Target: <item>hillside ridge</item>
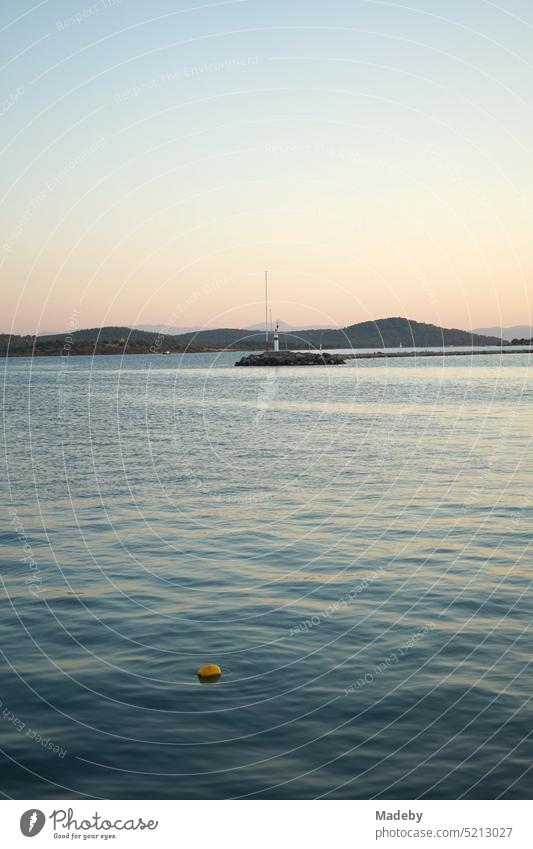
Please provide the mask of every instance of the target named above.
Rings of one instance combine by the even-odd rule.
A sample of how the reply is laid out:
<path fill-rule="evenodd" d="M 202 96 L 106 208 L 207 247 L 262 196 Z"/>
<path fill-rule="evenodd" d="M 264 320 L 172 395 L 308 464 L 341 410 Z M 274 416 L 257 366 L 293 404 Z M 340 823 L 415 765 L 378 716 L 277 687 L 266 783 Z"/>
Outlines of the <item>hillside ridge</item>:
<path fill-rule="evenodd" d="M 0 333 L 0 354 L 13 356 L 87 354 L 186 352 L 214 351 L 227 349 L 240 351 L 264 349 L 264 332 L 237 328 L 216 328 L 173 335 L 165 333 L 164 326 L 159 332 L 141 330 L 124 326 L 107 326 L 39 336 L 12 336 Z M 433 324 L 413 321 L 403 317 L 390 317 L 373 321 L 358 322 L 342 328 L 321 328 L 280 333 L 280 345 L 283 349 L 354 348 L 378 348 L 507 345 L 500 337 L 486 336 L 455 328 L 445 328 Z"/>

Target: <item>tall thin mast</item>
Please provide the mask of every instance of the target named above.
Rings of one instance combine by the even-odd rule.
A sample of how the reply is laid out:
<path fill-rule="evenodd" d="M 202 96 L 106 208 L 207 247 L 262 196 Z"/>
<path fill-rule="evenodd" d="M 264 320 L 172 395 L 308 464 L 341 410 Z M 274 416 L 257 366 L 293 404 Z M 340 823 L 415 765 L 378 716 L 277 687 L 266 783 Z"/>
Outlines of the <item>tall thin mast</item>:
<path fill-rule="evenodd" d="M 265 350 L 269 350 L 268 318 L 268 273 L 265 269 Z"/>

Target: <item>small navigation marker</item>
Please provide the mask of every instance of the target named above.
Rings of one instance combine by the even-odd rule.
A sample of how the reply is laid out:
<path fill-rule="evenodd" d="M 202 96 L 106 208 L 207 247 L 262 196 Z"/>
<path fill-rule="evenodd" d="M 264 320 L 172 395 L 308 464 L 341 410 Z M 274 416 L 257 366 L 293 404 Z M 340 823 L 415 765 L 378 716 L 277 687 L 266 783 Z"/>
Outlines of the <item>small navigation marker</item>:
<path fill-rule="evenodd" d="M 277 322 L 276 325 L 273 338 L 274 352 L 279 352 L 279 322 Z"/>

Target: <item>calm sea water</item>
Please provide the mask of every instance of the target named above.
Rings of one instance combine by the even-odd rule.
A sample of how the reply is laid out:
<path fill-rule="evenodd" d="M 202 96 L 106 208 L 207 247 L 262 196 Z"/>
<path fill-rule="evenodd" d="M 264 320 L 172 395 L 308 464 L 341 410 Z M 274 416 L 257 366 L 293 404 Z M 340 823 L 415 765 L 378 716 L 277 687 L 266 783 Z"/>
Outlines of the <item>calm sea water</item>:
<path fill-rule="evenodd" d="M 533 776 L 532 561 L 532 473 L 533 379 L 527 355 L 353 362 L 337 368 L 235 369 L 233 354 L 184 356 L 14 359 L 3 361 L 6 465 L 1 474 L 4 498 L 0 600 L 0 791 L 15 798 L 227 798 L 456 798 L 531 797 Z M 210 660 L 225 670 L 217 685 L 200 685 L 195 670 Z"/>

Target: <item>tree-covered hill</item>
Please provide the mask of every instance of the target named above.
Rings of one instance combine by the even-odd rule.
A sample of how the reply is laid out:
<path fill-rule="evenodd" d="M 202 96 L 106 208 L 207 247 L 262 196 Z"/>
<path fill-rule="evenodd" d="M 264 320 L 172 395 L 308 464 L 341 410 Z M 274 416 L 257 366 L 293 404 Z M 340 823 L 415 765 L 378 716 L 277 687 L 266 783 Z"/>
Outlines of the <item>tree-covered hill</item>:
<path fill-rule="evenodd" d="M 264 345 L 264 333 L 256 330 L 221 328 L 168 336 L 163 327 L 160 332 L 139 330 L 126 327 L 104 327 L 36 337 L 0 335 L 0 354 L 14 356 L 80 355 L 179 352 L 197 352 L 229 349 L 242 351 L 263 349 Z M 450 329 L 409 320 L 401 316 L 353 324 L 341 329 L 312 329 L 280 334 L 280 346 L 285 349 L 325 348 L 363 348 L 468 346 L 507 345 L 500 338 L 483 336 L 459 329 Z"/>
<path fill-rule="evenodd" d="M 401 317 L 395 317 L 354 324 L 341 329 L 312 329 L 280 334 L 280 343 L 283 348 L 319 348 L 321 344 L 325 348 L 373 348 L 398 347 L 484 346 L 502 344 L 501 338 L 483 336 L 459 329 L 450 329 L 409 320 Z M 186 341 L 191 345 L 200 345 L 216 347 L 232 346 L 241 350 L 251 348 L 262 348 L 264 344 L 264 333 L 241 330 L 207 330 L 195 333 L 185 334 L 174 338 Z"/>

